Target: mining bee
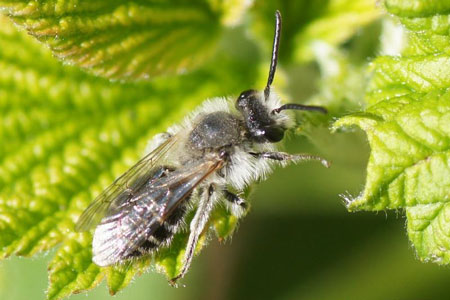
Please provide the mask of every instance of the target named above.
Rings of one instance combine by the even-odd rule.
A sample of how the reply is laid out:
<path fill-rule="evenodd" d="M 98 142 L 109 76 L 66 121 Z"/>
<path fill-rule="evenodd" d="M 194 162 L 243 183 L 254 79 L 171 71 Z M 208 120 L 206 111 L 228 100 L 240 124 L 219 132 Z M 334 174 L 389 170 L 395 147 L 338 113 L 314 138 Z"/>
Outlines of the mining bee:
<path fill-rule="evenodd" d="M 152 254 L 163 247 L 170 247 L 173 235 L 188 228 L 189 235 L 181 271 L 171 282 L 183 277 L 189 269 L 198 240 L 208 223 L 211 212 L 218 203 L 224 203 L 231 213 L 239 217 L 246 211 L 247 203 L 239 194 L 250 184 L 267 176 L 277 164 L 285 165 L 290 162 L 317 160 L 328 168 L 328 161 L 318 156 L 307 154 L 291 154 L 277 151 L 276 143 L 283 139 L 286 130 L 295 126 L 293 118 L 285 110 L 305 110 L 326 113 L 325 108 L 291 103 L 281 104 L 280 99 L 271 87 L 276 70 L 281 30 L 281 15 L 277 10 L 271 62 L 267 84 L 264 91 L 248 90 L 241 93 L 235 102 L 220 98 L 207 100 L 181 123 L 156 136 L 150 143 L 152 150 L 101 193 L 82 214 L 76 225 L 76 231 L 85 231 L 95 227 L 92 244 L 94 264 L 105 266 L 122 263 L 130 259 Z M 194 210 L 192 221 L 186 224 L 185 218 L 188 212 Z"/>

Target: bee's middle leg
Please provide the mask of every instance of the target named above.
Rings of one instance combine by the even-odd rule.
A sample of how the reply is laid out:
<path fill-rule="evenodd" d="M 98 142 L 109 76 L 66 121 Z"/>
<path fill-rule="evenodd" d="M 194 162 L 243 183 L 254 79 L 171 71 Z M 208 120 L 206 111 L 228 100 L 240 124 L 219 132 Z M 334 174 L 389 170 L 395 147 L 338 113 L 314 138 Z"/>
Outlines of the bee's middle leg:
<path fill-rule="evenodd" d="M 229 209 L 233 215 L 239 218 L 243 216 L 247 211 L 249 207 L 249 205 L 246 200 L 239 196 L 233 193 L 226 189 L 224 189 L 223 192 L 223 196 L 229 205 Z"/>

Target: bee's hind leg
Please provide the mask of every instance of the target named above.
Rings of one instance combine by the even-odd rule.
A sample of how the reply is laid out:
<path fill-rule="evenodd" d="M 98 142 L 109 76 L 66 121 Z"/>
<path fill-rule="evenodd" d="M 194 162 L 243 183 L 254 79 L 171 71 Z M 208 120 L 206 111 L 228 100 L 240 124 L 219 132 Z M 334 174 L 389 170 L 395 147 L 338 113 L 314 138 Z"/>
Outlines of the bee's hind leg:
<path fill-rule="evenodd" d="M 190 224 L 190 233 L 183 262 L 183 266 L 180 272 L 177 276 L 173 278 L 169 281 L 171 285 L 175 285 L 176 281 L 181 278 L 184 277 L 188 270 L 192 261 L 199 238 L 203 231 L 205 226 L 207 223 L 211 212 L 214 205 L 213 197 L 215 197 L 215 187 L 212 183 L 208 188 L 204 190 L 201 196 L 198 207 L 194 216 Z"/>

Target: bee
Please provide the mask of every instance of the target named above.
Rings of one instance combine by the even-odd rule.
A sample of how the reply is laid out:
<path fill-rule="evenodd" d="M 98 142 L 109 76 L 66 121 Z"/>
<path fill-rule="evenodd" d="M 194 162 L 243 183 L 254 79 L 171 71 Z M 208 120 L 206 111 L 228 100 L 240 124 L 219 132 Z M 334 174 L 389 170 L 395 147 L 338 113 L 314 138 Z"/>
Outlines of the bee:
<path fill-rule="evenodd" d="M 247 90 L 241 93 L 236 101 L 217 98 L 206 101 L 180 124 L 172 127 L 165 132 L 154 137 L 150 144 L 152 148 L 149 153 L 115 181 L 95 199 L 83 213 L 76 224 L 76 231 L 85 231 L 95 228 L 92 244 L 93 262 L 101 267 L 121 263 L 128 260 L 152 254 L 163 247 L 170 247 L 173 236 L 182 230 L 188 229 L 189 235 L 181 271 L 170 283 L 174 283 L 185 275 L 190 267 L 199 238 L 204 231 L 213 208 L 219 203 L 224 203 L 231 213 L 240 218 L 246 211 L 249 204 L 238 194 L 248 185 L 266 177 L 276 164 L 285 165 L 289 163 L 316 159 L 328 168 L 329 163 L 321 157 L 308 154 L 291 154 L 278 151 L 275 143 L 283 140 L 285 131 L 295 126 L 294 119 L 286 110 L 303 110 L 327 113 L 324 107 L 303 105 L 292 103 L 282 105 L 279 98 L 271 87 L 277 66 L 281 29 L 281 12 L 276 11 L 276 22 L 271 61 L 267 85 L 263 91 Z M 184 219 L 190 210 L 195 210 L 194 216 L 188 225 Z"/>

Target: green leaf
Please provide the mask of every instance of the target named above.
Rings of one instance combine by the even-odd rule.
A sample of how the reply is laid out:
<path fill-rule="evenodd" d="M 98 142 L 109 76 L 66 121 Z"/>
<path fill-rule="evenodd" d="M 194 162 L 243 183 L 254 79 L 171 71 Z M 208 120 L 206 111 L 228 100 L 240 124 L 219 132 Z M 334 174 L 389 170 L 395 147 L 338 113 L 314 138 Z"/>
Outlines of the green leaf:
<path fill-rule="evenodd" d="M 446 195 L 450 186 L 450 177 L 446 177 L 450 171 L 445 158 L 449 156 L 450 137 L 450 93 L 443 91 L 430 93 L 419 99 L 403 96 L 380 102 L 366 110 L 363 114 L 348 116 L 339 120 L 334 126 L 357 125 L 367 133 L 372 152 L 368 163 L 366 185 L 363 193 L 354 200 L 348 206 L 350 210 L 358 209 L 379 210 L 387 208 L 395 208 L 408 207 L 426 203 L 447 202 Z"/>
<path fill-rule="evenodd" d="M 256 21 L 254 29 L 265 43 L 265 48 L 270 49 L 270 45 L 273 34 L 273 16 L 276 9 L 280 10 L 283 20 L 283 28 L 281 46 L 283 50 L 280 54 L 282 60 L 288 60 L 293 59 L 298 62 L 303 62 L 311 60 L 314 56 L 312 47 L 312 43 L 318 40 L 321 40 L 331 45 L 338 45 L 352 36 L 361 27 L 373 21 L 380 15 L 380 11 L 376 6 L 374 0 L 342 0 L 298 1 L 278 0 L 276 1 L 262 1 L 255 4 L 254 13 Z"/>
<path fill-rule="evenodd" d="M 386 0 L 385 4 L 388 11 L 401 17 L 432 17 L 442 13 L 448 13 L 450 10 L 450 3 L 447 1 L 418 1 L 396 0 Z"/>
<path fill-rule="evenodd" d="M 370 105 L 364 112 L 350 115 L 339 120 L 334 124 L 334 128 L 356 125 L 366 132 L 371 149 L 367 170 L 366 184 L 362 193 L 354 199 L 346 197 L 349 210 L 365 210 L 406 209 L 408 235 L 420 259 L 426 261 L 430 260 L 440 264 L 450 264 L 450 223 L 447 216 L 450 193 L 450 92 L 448 88 L 450 84 L 449 27 L 449 8 L 445 1 L 415 1 L 413 6 L 410 1 L 386 1 L 386 6 L 389 11 L 399 16 L 400 21 L 408 28 L 408 44 L 404 48 L 402 56 L 382 56 L 374 60 L 372 67 L 373 73 L 367 94 L 367 100 Z"/>
<path fill-rule="evenodd" d="M 198 104 L 209 97 L 237 94 L 241 90 L 252 86 L 258 78 L 259 63 L 254 53 L 241 53 L 239 44 L 234 47 L 239 56 L 231 56 L 226 52 L 219 52 L 213 63 L 190 74 L 174 77 L 160 78 L 149 83 L 139 82 L 130 83 L 114 82 L 87 74 L 74 67 L 60 64 L 52 56 L 50 51 L 13 26 L 7 18 L 0 16 L 0 112 L 2 119 L 0 126 L 0 258 L 12 255 L 30 256 L 61 244 L 49 266 L 49 287 L 47 293 L 48 299 L 60 299 L 71 294 L 91 289 L 106 277 L 111 295 L 126 287 L 135 275 L 143 272 L 150 260 L 136 261 L 129 265 L 105 268 L 100 268 L 91 262 L 91 234 L 74 232 L 74 224 L 83 210 L 109 184 L 138 160 L 152 136 L 179 121 Z M 173 247 L 162 251 L 165 261 L 180 259 L 184 245 L 176 242 Z M 179 234 L 176 239 L 185 240 L 187 236 L 186 232 Z M 162 264 L 162 258 L 155 257 L 155 263 Z M 170 278 L 173 274 L 167 268 L 165 272 Z M 200 244 L 199 250 L 206 240 L 206 235 Z"/>
<path fill-rule="evenodd" d="M 107 282 L 109 289 L 111 295 L 113 295 L 128 285 L 134 277 L 135 275 L 139 275 L 143 273 L 148 267 L 151 261 L 149 258 L 144 258 L 132 263 L 127 263 L 123 265 L 114 266 L 112 267 L 108 267 L 106 271 L 106 276 Z"/>
<path fill-rule="evenodd" d="M 227 13 L 227 19 L 233 19 L 237 13 L 230 14 L 221 2 L 213 5 L 207 0 L 186 1 L 182 0 L 151 2 L 118 0 L 114 1 L 95 0 L 91 1 L 37 1 L 23 0 L 21 1 L 0 1 L 0 8 L 29 33 L 48 46 L 56 56 L 65 62 L 79 66 L 97 75 L 115 79 L 140 79 L 183 72 L 199 66 L 204 62 L 214 48 L 221 32 L 221 19 Z"/>
<path fill-rule="evenodd" d="M 235 26 L 239 24 L 242 20 L 246 13 L 248 8 L 253 4 L 253 0 L 241 1 L 243 0 L 208 0 L 208 2 L 211 6 L 213 11 L 215 11 L 219 13 L 221 17 L 221 23 L 227 26 Z"/>
<path fill-rule="evenodd" d="M 79 293 L 93 288 L 102 280 L 104 276 L 99 267 L 91 262 L 92 254 L 90 247 L 92 236 L 88 233 L 81 235 L 73 236 L 65 241 L 59 249 L 50 263 L 48 268 L 50 285 L 47 294 L 48 299 L 60 299 L 74 293 Z"/>
<path fill-rule="evenodd" d="M 236 227 L 238 220 L 236 216 L 229 214 L 227 209 L 223 206 L 218 206 L 213 212 L 211 217 L 213 221 L 213 225 L 217 236 L 220 241 L 228 237 L 232 234 Z"/>
<path fill-rule="evenodd" d="M 340 0 L 333 0 L 328 2 L 326 6 L 321 10 L 320 17 L 309 23 L 295 36 L 294 43 L 300 46 L 297 47 L 294 55 L 296 61 L 306 61 L 311 59 L 314 55 L 313 48 L 311 45 L 314 41 L 319 40 L 326 42 L 332 45 L 338 45 L 347 40 L 352 36 L 363 26 L 373 21 L 380 16 L 381 11 L 376 6 L 373 0 L 360 0 L 356 1 L 348 0 L 344 1 Z"/>
<path fill-rule="evenodd" d="M 181 270 L 182 266 L 182 261 L 184 257 L 185 249 L 187 244 L 188 238 L 186 235 L 176 234 L 173 239 L 171 243 L 171 247 L 163 250 L 158 254 L 156 263 L 158 270 L 166 274 L 167 278 L 171 279 L 177 276 Z"/>

